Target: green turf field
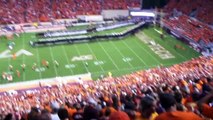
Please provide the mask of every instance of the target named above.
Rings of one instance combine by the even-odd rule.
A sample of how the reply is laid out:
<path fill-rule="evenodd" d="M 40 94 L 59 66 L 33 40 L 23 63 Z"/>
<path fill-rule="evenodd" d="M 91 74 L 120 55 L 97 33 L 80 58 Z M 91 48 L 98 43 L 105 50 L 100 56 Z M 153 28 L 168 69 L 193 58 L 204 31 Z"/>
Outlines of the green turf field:
<path fill-rule="evenodd" d="M 112 74 L 112 76 L 118 76 L 130 73 L 138 70 L 151 68 L 161 65 L 168 66 L 188 60 L 194 57 L 198 57 L 200 54 L 195 51 L 184 44 L 178 41 L 174 38 L 169 35 L 166 35 L 164 40 L 161 40 L 160 36 L 158 32 L 152 28 L 147 28 L 140 32 L 134 36 L 129 36 L 123 39 L 117 40 L 109 40 L 98 42 L 80 43 L 76 44 L 62 45 L 48 47 L 44 47 L 32 48 L 29 43 L 30 40 L 35 40 L 35 33 L 22 34 L 18 37 L 14 37 L 15 46 L 12 51 L 8 51 L 7 45 L 9 41 L 2 37 L 0 39 L 0 72 L 6 72 L 13 75 L 14 81 L 12 82 L 25 81 L 46 78 L 50 78 L 58 76 L 66 76 L 73 75 L 82 74 L 90 72 L 94 80 L 98 78 L 102 75 L 106 76 L 110 71 Z M 125 30 L 128 27 L 124 27 L 116 30 L 112 30 L 104 32 L 107 33 L 116 32 Z M 21 54 L 14 60 L 10 57 L 12 53 L 16 53 L 19 51 Z M 41 61 L 46 59 L 49 63 L 49 69 L 44 66 L 42 66 Z M 186 50 L 177 49 L 173 49 L 176 44 L 183 46 Z M 23 72 L 20 65 L 23 63 L 27 64 L 25 72 Z M 28 56 L 23 54 L 23 50 L 30 52 L 33 56 Z M 38 66 L 36 70 L 32 70 L 33 63 L 36 63 Z M 154 45 L 147 43 L 143 40 L 152 40 L 154 43 Z M 16 74 L 16 70 L 20 70 L 21 75 L 19 79 Z M 58 61 L 60 65 L 57 68 L 54 64 L 54 60 Z M 1 84 L 9 82 L 1 78 L 0 81 Z M 13 65 L 13 71 L 9 71 L 9 65 Z M 167 60 L 165 56 L 169 57 Z M 88 66 L 85 64 L 88 63 Z"/>

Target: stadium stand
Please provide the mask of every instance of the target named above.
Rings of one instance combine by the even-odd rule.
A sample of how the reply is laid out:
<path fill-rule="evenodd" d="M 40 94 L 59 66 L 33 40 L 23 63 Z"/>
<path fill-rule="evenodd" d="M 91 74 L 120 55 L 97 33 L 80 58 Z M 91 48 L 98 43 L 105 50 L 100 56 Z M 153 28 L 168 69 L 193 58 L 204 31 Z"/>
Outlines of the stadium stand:
<path fill-rule="evenodd" d="M 31 120 L 32 118 L 40 120 L 43 118 L 46 113 L 50 120 L 54 117 L 75 120 L 83 120 L 96 119 L 107 120 L 116 117 L 112 115 L 118 111 L 125 111 L 128 115 L 122 115 L 118 118 L 137 120 L 152 118 L 154 120 L 156 116 L 159 120 L 163 119 L 171 114 L 180 114 L 184 116 L 176 116 L 174 117 L 179 118 L 190 116 L 199 120 L 209 118 L 213 118 L 212 114 L 213 110 L 211 106 L 212 105 L 213 89 L 213 78 L 212 80 L 213 72 L 213 56 L 209 57 L 201 57 L 179 64 L 174 65 L 170 67 L 162 67 L 141 71 L 115 78 L 109 77 L 105 78 L 102 80 L 84 83 L 74 84 L 65 84 L 61 86 L 43 87 L 41 86 L 40 88 L 15 92 L 17 93 L 1 93 L 0 100 L 1 110 L 0 108 L 1 117 L 14 117 L 17 119 Z M 170 107 L 174 108 L 169 111 Z M 191 120 L 189 117 L 187 120 Z"/>
<path fill-rule="evenodd" d="M 213 21 L 213 17 L 212 12 L 208 12 L 212 10 L 213 1 L 209 0 L 205 1 L 205 2 L 197 0 L 170 0 L 168 4 L 164 7 L 164 11 L 166 15 L 163 20 L 164 22 L 165 27 L 171 30 L 174 35 L 179 34 L 185 41 L 193 46 L 193 48 L 197 49 L 197 51 L 201 51 L 203 55 L 211 54 L 212 53 L 213 33 L 212 27 Z"/>
<path fill-rule="evenodd" d="M 213 55 L 207 57 L 202 56 L 180 64 L 176 64 L 170 67 L 160 67 L 135 72 L 130 74 L 119 77 L 107 77 L 100 80 L 88 82 L 71 84 L 63 84 L 56 86 L 41 86 L 37 88 L 12 92 L 4 92 L 0 93 L 0 119 L 9 120 L 93 120 L 150 120 L 183 119 L 192 120 L 213 119 Z M 0 24 L 20 23 L 41 21 L 42 22 L 51 21 L 52 19 L 73 18 L 80 14 L 89 15 L 96 14 L 100 14 L 102 9 L 126 9 L 130 7 L 137 7 L 140 5 L 139 0 L 55 0 L 11 0 L 8 2 L 5 0 L 0 0 Z M 211 10 L 213 5 L 211 0 L 207 0 L 207 2 L 201 2 L 198 0 L 170 0 L 169 4 L 166 6 L 165 10 L 169 11 L 175 8 L 185 14 L 173 16 L 163 20 L 166 26 L 191 39 L 197 42 L 203 41 L 207 44 L 213 42 L 213 32 L 211 28 L 204 23 L 212 24 L 213 18 L 212 13 L 208 14 L 203 14 Z M 186 15 L 193 15 L 201 21 L 198 21 Z M 54 38 L 48 38 L 49 41 Z"/>
<path fill-rule="evenodd" d="M 31 22 L 43 22 L 50 21 L 54 19 L 75 18 L 76 18 L 76 15 L 97 15 L 101 14 L 101 10 L 104 9 L 125 9 L 129 8 L 140 7 L 140 0 L 88 0 L 62 0 L 64 1 L 56 0 L 47 0 L 31 1 L 20 0 L 18 1 L 12 0 L 9 2 L 2 0 L 0 0 L 0 24 L 9 24 Z M 15 16 L 17 17 L 12 17 Z"/>
<path fill-rule="evenodd" d="M 211 42 L 213 42 L 213 32 L 211 28 L 205 24 L 189 17 L 185 15 L 181 15 L 177 17 L 171 17 L 168 19 L 164 19 L 164 21 L 165 25 L 169 25 L 167 26 L 177 31 L 181 34 L 190 38 L 196 42 L 202 41 L 206 43 L 207 44 Z"/>
<path fill-rule="evenodd" d="M 168 11 L 173 11 L 174 9 L 178 11 L 180 11 L 187 15 L 189 15 L 189 16 L 197 18 L 199 20 L 208 24 L 213 24 L 213 13 L 208 11 L 212 11 L 213 1 L 211 0 L 206 0 L 205 2 L 198 0 L 170 0 L 170 2 L 166 5 L 164 9 L 166 13 Z"/>

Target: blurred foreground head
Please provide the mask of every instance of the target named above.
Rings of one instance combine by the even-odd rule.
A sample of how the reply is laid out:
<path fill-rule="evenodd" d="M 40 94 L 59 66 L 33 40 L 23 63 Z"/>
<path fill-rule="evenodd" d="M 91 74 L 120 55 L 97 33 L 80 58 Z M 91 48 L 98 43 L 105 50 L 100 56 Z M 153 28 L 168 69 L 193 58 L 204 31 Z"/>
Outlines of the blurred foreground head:
<path fill-rule="evenodd" d="M 119 111 L 112 113 L 109 118 L 109 120 L 130 120 L 129 116 L 124 112 L 122 111 Z"/>

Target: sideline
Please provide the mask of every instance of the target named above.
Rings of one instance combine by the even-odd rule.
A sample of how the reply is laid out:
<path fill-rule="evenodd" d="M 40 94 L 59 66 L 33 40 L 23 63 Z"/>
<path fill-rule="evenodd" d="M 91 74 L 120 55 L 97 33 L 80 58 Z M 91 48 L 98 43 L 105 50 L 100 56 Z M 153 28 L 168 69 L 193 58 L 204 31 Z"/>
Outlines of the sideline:
<path fill-rule="evenodd" d="M 56 85 L 66 84 L 71 83 L 76 83 L 88 81 L 92 81 L 91 74 L 92 73 L 85 73 L 87 74 L 82 74 L 71 76 L 55 77 L 54 78 L 40 79 L 28 81 L 22 82 L 9 83 L 0 85 L 0 92 L 5 92 L 17 90 L 31 89 L 40 87 L 40 86 L 44 87 L 46 86 L 50 87 Z"/>

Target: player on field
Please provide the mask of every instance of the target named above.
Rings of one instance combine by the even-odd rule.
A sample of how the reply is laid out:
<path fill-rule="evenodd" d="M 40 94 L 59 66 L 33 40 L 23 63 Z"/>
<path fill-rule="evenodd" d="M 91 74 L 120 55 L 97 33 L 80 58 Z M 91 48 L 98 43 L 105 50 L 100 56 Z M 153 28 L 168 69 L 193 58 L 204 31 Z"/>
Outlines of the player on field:
<path fill-rule="evenodd" d="M 42 61 L 42 65 L 45 66 L 46 62 L 47 61 L 43 59 Z"/>
<path fill-rule="evenodd" d="M 5 80 L 7 76 L 6 72 L 3 72 L 2 75 L 3 80 Z"/>
<path fill-rule="evenodd" d="M 37 68 L 37 64 L 35 62 L 32 67 L 32 70 L 35 70 Z"/>
<path fill-rule="evenodd" d="M 25 71 L 26 64 L 25 66 L 24 62 L 22 65 L 21 63 L 22 71 Z"/>
<path fill-rule="evenodd" d="M 20 71 L 18 70 L 16 70 L 17 77 L 20 78 Z"/>
<path fill-rule="evenodd" d="M 16 58 L 16 54 L 14 54 L 16 53 L 12 54 L 12 59 L 15 60 Z"/>
<path fill-rule="evenodd" d="M 49 68 L 49 62 L 46 60 L 42 60 L 42 65 L 45 67 Z"/>
<path fill-rule="evenodd" d="M 13 76 L 10 74 L 7 75 L 7 80 L 10 81 L 14 80 L 13 79 Z"/>
<path fill-rule="evenodd" d="M 13 66 L 11 65 L 9 65 L 9 70 L 12 71 L 13 71 Z"/>
<path fill-rule="evenodd" d="M 110 72 L 108 72 L 108 76 L 111 77 L 112 77 L 112 73 Z"/>
<path fill-rule="evenodd" d="M 49 62 L 47 60 L 45 63 L 45 65 L 49 70 Z"/>

